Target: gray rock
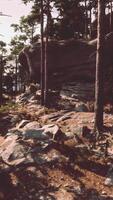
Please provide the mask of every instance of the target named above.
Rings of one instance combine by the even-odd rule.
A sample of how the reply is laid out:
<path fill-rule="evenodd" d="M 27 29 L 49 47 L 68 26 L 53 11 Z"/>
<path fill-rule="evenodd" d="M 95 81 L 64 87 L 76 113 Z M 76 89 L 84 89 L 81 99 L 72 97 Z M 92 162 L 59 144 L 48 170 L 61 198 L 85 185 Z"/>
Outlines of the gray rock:
<path fill-rule="evenodd" d="M 113 186 L 113 165 L 111 165 L 108 171 L 104 184 L 107 186 Z"/>
<path fill-rule="evenodd" d="M 66 157 L 60 154 L 58 153 L 60 152 L 55 151 L 50 153 L 52 154 L 51 155 L 49 154 L 41 154 L 43 153 L 39 154 L 37 154 L 39 155 L 34 157 L 36 163 L 39 164 L 52 163 L 65 162 L 65 163 L 69 161 L 70 160 Z"/>
<path fill-rule="evenodd" d="M 21 119 L 22 118 L 18 115 L 14 115 L 14 117 L 13 115 L 11 121 L 12 125 L 15 125 L 17 122 L 18 124 Z"/>
<path fill-rule="evenodd" d="M 86 105 L 81 103 L 82 104 L 77 104 L 75 108 L 75 111 L 80 112 L 88 112 L 88 109 Z"/>
<path fill-rule="evenodd" d="M 49 136 L 48 135 L 44 133 L 44 129 L 40 128 L 36 129 L 31 129 L 25 130 L 22 134 L 23 138 L 26 139 L 34 139 L 41 140 L 45 140 L 49 139 Z"/>
<path fill-rule="evenodd" d="M 80 186 L 72 187 L 74 186 L 65 185 L 65 189 L 69 192 L 73 192 L 74 193 L 77 195 L 82 195 L 83 193 L 83 191 L 81 187 Z"/>
<path fill-rule="evenodd" d="M 26 91 L 26 92 L 17 97 L 16 100 L 17 103 L 25 103 L 29 101 L 34 95 L 29 92 L 31 91 Z"/>
<path fill-rule="evenodd" d="M 64 121 L 71 118 L 75 113 L 76 112 L 69 112 L 60 117 L 57 121 L 58 122 Z"/>
<path fill-rule="evenodd" d="M 106 178 L 105 182 L 103 183 L 107 186 L 113 186 L 113 173 L 110 177 Z"/>
<path fill-rule="evenodd" d="M 40 124 L 36 121 L 32 121 L 34 122 L 30 122 L 26 124 L 23 128 L 23 131 L 28 130 L 36 130 L 40 128 Z"/>
<path fill-rule="evenodd" d="M 60 139 L 60 136 L 62 140 L 63 135 L 65 138 L 65 134 L 63 134 L 58 126 L 53 124 L 43 126 L 42 128 L 39 128 L 39 126 L 38 122 L 32 122 L 30 123 L 29 123 L 24 127 L 22 135 L 23 135 L 25 139 L 34 138 L 38 139 L 39 140 L 47 140 L 56 139 L 56 137 Z"/>
<path fill-rule="evenodd" d="M 30 83 L 29 89 L 30 93 L 34 93 L 35 94 L 38 88 L 37 85 L 36 85 L 32 83 L 31 85 Z"/>
<path fill-rule="evenodd" d="M 2 160 L 8 165 L 16 165 L 14 166 L 24 163 L 33 162 L 33 160 L 31 156 L 28 152 L 29 148 L 24 144 L 19 143 L 17 140 L 18 140 L 18 136 L 17 135 L 14 135 L 7 137 L 3 143 L 2 144 L 0 148 L 0 155 Z"/>
<path fill-rule="evenodd" d="M 52 138 L 57 134 L 60 129 L 59 129 L 58 125 L 51 124 L 43 126 L 44 132 L 45 133 L 47 134 Z"/>
<path fill-rule="evenodd" d="M 31 121 L 28 120 L 23 120 L 18 124 L 17 129 L 23 128 L 23 127 Z"/>

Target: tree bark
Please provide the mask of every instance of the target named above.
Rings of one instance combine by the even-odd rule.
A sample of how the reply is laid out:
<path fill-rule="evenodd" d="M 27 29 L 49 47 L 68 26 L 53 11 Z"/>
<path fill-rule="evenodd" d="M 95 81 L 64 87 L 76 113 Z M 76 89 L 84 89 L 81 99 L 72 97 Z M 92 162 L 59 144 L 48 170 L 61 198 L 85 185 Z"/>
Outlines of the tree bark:
<path fill-rule="evenodd" d="M 111 26 L 113 26 L 113 22 L 112 18 L 113 16 L 112 11 L 113 13 L 112 5 L 113 7 L 112 2 L 112 0 L 110 0 L 110 32 L 112 32 L 113 31 L 113 27 Z"/>
<path fill-rule="evenodd" d="M 17 78 L 18 78 L 17 75 L 18 71 L 17 73 L 18 69 L 16 68 L 18 68 L 18 64 L 17 55 L 15 57 L 15 92 L 17 93 L 18 89 L 18 85 L 17 81 L 18 83 Z"/>
<path fill-rule="evenodd" d="M 43 9 L 44 4 L 43 6 L 43 0 L 41 0 L 41 105 L 44 105 L 44 9 L 43 11 L 44 7 Z"/>
<path fill-rule="evenodd" d="M 2 84 L 3 72 L 3 60 L 1 55 L 0 60 L 0 106 L 2 103 L 2 95 L 3 91 L 1 90 L 3 90 L 2 86 L 3 82 Z"/>
<path fill-rule="evenodd" d="M 103 92 L 104 88 L 103 83 L 103 79 L 104 61 L 104 41 L 105 43 L 104 25 L 105 7 L 105 0 L 98 0 L 98 19 L 97 36 L 97 49 L 96 66 L 96 73 L 95 90 L 95 120 L 94 129 L 99 131 L 100 130 L 102 129 L 103 125 L 103 106 L 104 108 L 103 99 Z"/>
<path fill-rule="evenodd" d="M 48 38 L 49 24 L 49 5 L 50 7 L 49 2 L 50 4 L 49 0 L 47 0 L 47 21 L 46 30 L 46 34 L 45 49 L 45 67 L 44 65 L 45 69 L 44 68 L 45 72 L 44 70 L 45 80 L 45 86 L 44 101 L 44 105 L 47 105 L 48 104 L 47 100 L 48 101 L 47 97 L 48 95 Z"/>
<path fill-rule="evenodd" d="M 85 39 L 87 39 L 87 35 L 88 25 L 87 23 L 88 19 L 87 21 L 88 16 L 87 9 L 87 0 L 85 0 Z"/>
<path fill-rule="evenodd" d="M 90 2 L 90 11 L 89 9 L 90 15 L 90 25 L 89 27 L 90 31 L 89 29 L 90 35 L 90 40 L 92 36 L 92 4 Z"/>

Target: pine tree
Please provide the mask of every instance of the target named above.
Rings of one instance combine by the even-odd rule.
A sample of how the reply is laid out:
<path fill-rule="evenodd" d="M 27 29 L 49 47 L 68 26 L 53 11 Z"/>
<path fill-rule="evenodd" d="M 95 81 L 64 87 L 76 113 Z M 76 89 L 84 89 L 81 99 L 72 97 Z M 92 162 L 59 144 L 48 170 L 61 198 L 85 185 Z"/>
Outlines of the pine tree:
<path fill-rule="evenodd" d="M 96 73 L 95 90 L 95 123 L 94 128 L 97 130 L 101 130 L 103 126 L 103 89 L 104 91 L 103 79 L 104 61 L 104 42 L 105 38 L 104 29 L 104 25 L 105 7 L 105 0 L 98 0 L 98 19 L 97 36 L 97 49 L 96 66 Z"/>

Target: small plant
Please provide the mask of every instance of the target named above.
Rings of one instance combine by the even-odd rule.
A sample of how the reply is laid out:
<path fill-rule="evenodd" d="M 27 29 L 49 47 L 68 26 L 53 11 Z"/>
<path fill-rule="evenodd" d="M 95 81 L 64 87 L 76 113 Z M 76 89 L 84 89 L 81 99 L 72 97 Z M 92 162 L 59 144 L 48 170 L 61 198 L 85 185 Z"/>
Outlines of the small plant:
<path fill-rule="evenodd" d="M 10 110 L 14 110 L 18 108 L 18 104 L 16 104 L 12 102 L 8 102 L 7 104 L 3 105 L 0 106 L 0 113 L 9 112 Z"/>

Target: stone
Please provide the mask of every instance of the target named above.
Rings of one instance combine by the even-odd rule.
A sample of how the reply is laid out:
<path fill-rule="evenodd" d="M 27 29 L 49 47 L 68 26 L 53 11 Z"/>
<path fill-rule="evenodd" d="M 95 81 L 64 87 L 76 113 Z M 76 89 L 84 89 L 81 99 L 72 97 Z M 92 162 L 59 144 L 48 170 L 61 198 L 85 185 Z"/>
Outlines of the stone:
<path fill-rule="evenodd" d="M 66 157 L 62 155 L 56 150 L 52 151 L 51 152 L 47 154 L 48 153 L 44 153 L 40 152 L 37 156 L 37 153 L 34 157 L 35 162 L 38 164 L 53 163 L 53 164 L 58 163 L 63 163 L 61 162 L 68 163 L 69 161 L 70 160 Z"/>
<path fill-rule="evenodd" d="M 16 115 L 12 116 L 12 117 L 11 121 L 12 125 L 16 125 L 15 124 L 20 122 L 21 118 L 19 115 Z"/>
<path fill-rule="evenodd" d="M 113 165 L 111 165 L 108 171 L 104 184 L 107 186 L 113 186 Z"/>
<path fill-rule="evenodd" d="M 72 192 L 76 194 L 77 195 L 82 195 L 83 193 L 82 188 L 79 186 L 74 187 L 69 185 L 66 185 L 65 188 L 68 192 Z"/>
<path fill-rule="evenodd" d="M 33 94 L 31 93 L 30 92 L 29 90 L 24 93 L 20 95 L 16 98 L 16 103 L 26 103 L 32 98 Z"/>
<path fill-rule="evenodd" d="M 65 133 L 62 132 L 58 126 L 58 125 L 51 124 L 43 126 L 42 128 L 39 128 L 39 126 L 38 122 L 34 122 L 36 121 L 29 123 L 23 128 L 23 132 L 22 134 L 24 138 L 25 139 L 36 138 L 38 140 L 56 140 L 57 142 L 61 142 L 65 140 L 66 138 L 66 137 Z M 49 144 L 49 141 L 48 142 Z"/>
<path fill-rule="evenodd" d="M 44 129 L 40 128 L 36 129 L 27 129 L 29 130 L 26 129 L 22 134 L 23 138 L 26 139 L 34 139 L 41 140 L 45 140 L 49 139 L 49 136 L 48 135 L 44 133 Z"/>
<path fill-rule="evenodd" d="M 13 165 L 16 166 L 23 163 L 33 162 L 33 160 L 31 156 L 28 152 L 29 148 L 24 144 L 19 143 L 18 140 L 18 136 L 16 135 L 11 135 L 13 136 L 8 136 L 5 140 L 0 147 L 0 156 L 4 163 L 11 166 Z"/>
<path fill-rule="evenodd" d="M 32 83 L 32 85 L 31 83 L 29 87 L 30 93 L 36 93 L 37 89 L 38 89 L 36 85 Z"/>
<path fill-rule="evenodd" d="M 113 175 L 110 177 L 106 178 L 105 182 L 103 183 L 107 186 L 113 186 Z"/>
<path fill-rule="evenodd" d="M 31 121 L 27 120 L 22 120 L 18 125 L 17 127 L 18 129 L 22 128 Z"/>
<path fill-rule="evenodd" d="M 64 121 L 71 118 L 75 113 L 76 112 L 69 112 L 60 117 L 57 121 L 58 122 Z"/>
<path fill-rule="evenodd" d="M 44 133 L 48 134 L 51 138 L 54 138 L 56 134 L 57 134 L 60 129 L 59 129 L 58 125 L 51 124 L 43 126 L 44 132 Z"/>
<path fill-rule="evenodd" d="M 34 121 L 27 123 L 23 128 L 24 132 L 26 130 L 35 130 L 39 129 L 40 125 L 39 122 L 35 121 Z"/>
<path fill-rule="evenodd" d="M 88 109 L 86 105 L 81 103 L 79 105 L 78 103 L 75 107 L 75 111 L 80 112 L 88 112 Z"/>
<path fill-rule="evenodd" d="M 63 133 L 60 129 L 58 125 L 50 124 L 51 125 L 46 125 L 42 128 L 44 128 L 44 133 L 48 134 L 52 139 L 58 142 L 63 143 L 67 138 L 65 134 L 66 133 Z"/>

